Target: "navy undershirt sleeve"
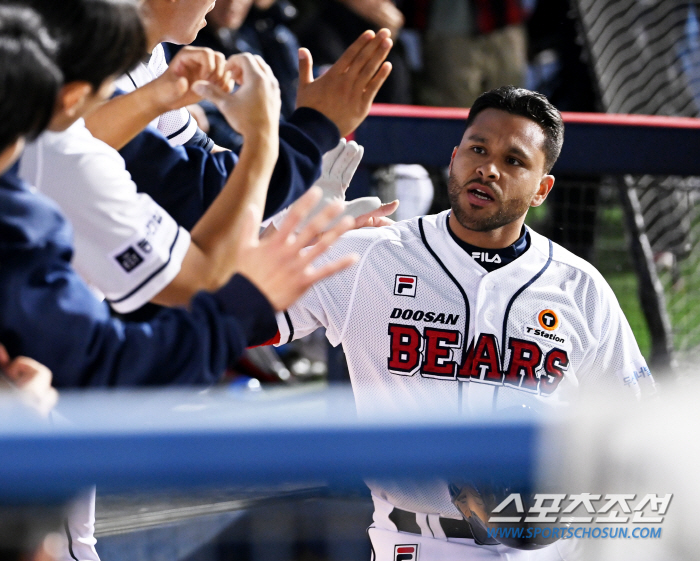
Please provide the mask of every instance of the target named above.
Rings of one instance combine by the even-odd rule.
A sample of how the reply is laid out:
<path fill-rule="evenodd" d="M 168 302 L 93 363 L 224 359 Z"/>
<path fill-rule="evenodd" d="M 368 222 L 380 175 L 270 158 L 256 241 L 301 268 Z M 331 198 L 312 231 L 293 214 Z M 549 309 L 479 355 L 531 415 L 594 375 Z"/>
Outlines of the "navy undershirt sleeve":
<path fill-rule="evenodd" d="M 232 152 L 211 153 L 197 146 L 172 146 L 159 131 L 151 127 L 147 127 L 120 151 L 130 173 L 140 192 L 147 193 L 183 227 L 190 229 L 195 225 L 224 186 L 239 158 Z M 280 123 L 279 156 L 270 182 L 264 215 L 265 219 L 298 199 L 320 177 L 322 154 L 336 146 L 340 138 L 337 127 L 321 113 L 309 108 L 299 108 L 288 121 Z"/>
<path fill-rule="evenodd" d="M 246 347 L 273 336 L 276 331 L 275 312 L 264 296 L 246 278 L 236 275 L 217 294 L 199 293 L 192 300 L 189 310 L 178 308 L 162 309 L 152 320 L 145 322 L 126 322 L 110 317 L 108 306 L 98 300 L 70 265 L 72 236 L 71 229 L 53 202 L 29 189 L 13 172 L 0 178 L 0 339 L 12 356 L 22 355 L 32 357 L 52 370 L 54 385 L 59 388 L 180 384 L 209 384 L 217 380 L 226 368 L 240 356 Z"/>

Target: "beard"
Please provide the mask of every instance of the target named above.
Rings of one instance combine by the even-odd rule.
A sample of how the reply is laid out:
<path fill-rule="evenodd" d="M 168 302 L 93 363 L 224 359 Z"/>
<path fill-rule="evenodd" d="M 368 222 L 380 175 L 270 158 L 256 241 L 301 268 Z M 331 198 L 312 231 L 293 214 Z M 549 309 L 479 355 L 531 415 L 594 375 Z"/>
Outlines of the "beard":
<path fill-rule="evenodd" d="M 503 202 L 501 192 L 486 181 L 481 184 L 491 187 L 495 203 L 499 205 L 498 211 L 494 212 L 486 208 L 472 206 L 469 202 L 461 200 L 461 195 L 465 192 L 466 186 L 459 183 L 451 172 L 447 183 L 448 189 L 448 196 L 452 211 L 458 223 L 467 230 L 482 232 L 492 231 L 507 225 L 522 217 L 530 207 L 530 201 L 523 199 L 513 199 Z M 470 180 L 467 184 L 480 183 L 479 181 Z"/>

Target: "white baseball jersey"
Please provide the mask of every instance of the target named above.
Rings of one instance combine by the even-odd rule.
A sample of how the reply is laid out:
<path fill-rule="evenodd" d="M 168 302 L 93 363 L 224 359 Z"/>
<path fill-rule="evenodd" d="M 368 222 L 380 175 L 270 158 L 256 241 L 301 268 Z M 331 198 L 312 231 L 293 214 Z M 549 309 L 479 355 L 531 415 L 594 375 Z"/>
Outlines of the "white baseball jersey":
<path fill-rule="evenodd" d="M 653 387 L 652 379 L 628 324 L 610 287 L 591 265 L 530 229 L 531 245 L 518 259 L 489 273 L 451 238 L 446 223 L 449 211 L 380 228 L 367 228 L 347 233 L 319 260 L 323 263 L 354 251 L 362 256 L 356 265 L 313 286 L 295 305 L 277 317 L 281 343 L 304 336 L 323 325 L 332 345 L 343 343 L 359 415 L 392 412 L 406 417 L 432 410 L 473 416 L 530 402 L 539 408 L 567 403 L 584 387 L 628 388 L 633 396 L 645 386 Z M 383 482 L 369 485 L 376 496 L 404 510 L 461 519 L 444 483 L 415 486 Z"/>
<path fill-rule="evenodd" d="M 140 308 L 165 288 L 177 275 L 190 244 L 190 234 L 147 194 L 139 193 L 118 151 L 92 136 L 81 119 L 64 132 L 45 132 L 25 150 L 20 165 L 20 177 L 56 201 L 73 225 L 75 236 L 73 266 L 93 288 L 102 293 L 116 311 L 124 313 Z"/>
<path fill-rule="evenodd" d="M 147 61 L 143 61 L 135 68 L 119 78 L 114 82 L 117 88 L 128 93 L 147 84 L 162 75 L 168 68 L 163 46 L 158 44 Z M 171 145 L 175 146 L 184 144 L 191 139 L 197 130 L 197 123 L 186 108 L 166 112 L 152 122 L 151 125 L 159 129 L 164 136 L 168 139 Z"/>

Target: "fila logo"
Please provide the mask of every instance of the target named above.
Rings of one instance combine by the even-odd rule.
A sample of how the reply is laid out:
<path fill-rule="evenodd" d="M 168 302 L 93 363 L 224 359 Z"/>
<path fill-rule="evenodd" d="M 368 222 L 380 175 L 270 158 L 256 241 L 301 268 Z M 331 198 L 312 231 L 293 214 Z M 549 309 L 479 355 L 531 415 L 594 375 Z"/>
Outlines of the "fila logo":
<path fill-rule="evenodd" d="M 418 557 L 418 544 L 402 544 L 400 545 L 395 545 L 394 561 L 417 561 Z"/>
<path fill-rule="evenodd" d="M 417 276 L 406 275 L 402 275 L 396 274 L 395 280 L 394 295 L 414 297 L 416 296 Z"/>
<path fill-rule="evenodd" d="M 499 264 L 501 261 L 500 255 L 496 254 L 492 257 L 486 252 L 472 252 L 471 255 L 474 260 L 478 261 L 482 261 L 488 263 L 495 263 Z"/>

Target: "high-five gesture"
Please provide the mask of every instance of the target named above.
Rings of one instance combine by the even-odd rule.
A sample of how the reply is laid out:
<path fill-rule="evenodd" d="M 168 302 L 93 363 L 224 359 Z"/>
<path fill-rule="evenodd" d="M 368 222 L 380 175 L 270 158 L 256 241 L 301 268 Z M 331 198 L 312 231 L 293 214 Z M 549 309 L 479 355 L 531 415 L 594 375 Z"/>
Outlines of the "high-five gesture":
<path fill-rule="evenodd" d="M 367 115 L 377 93 L 391 71 L 391 64 L 385 60 L 393 45 L 389 29 L 382 29 L 376 34 L 372 31 L 366 31 L 349 47 L 341 57 L 325 74 L 314 80 L 312 70 L 313 64 L 311 54 L 307 49 L 299 49 L 299 84 L 297 98 L 297 107 L 309 107 L 318 111 L 335 123 L 342 138 L 354 131 Z"/>
<path fill-rule="evenodd" d="M 342 202 L 334 202 L 328 205 L 297 233 L 299 225 L 317 204 L 322 195 L 321 188 L 312 187 L 290 210 L 280 229 L 274 231 L 262 239 L 258 238 L 259 220 L 255 220 L 255 209 L 249 209 L 237 258 L 237 270 L 251 281 L 266 297 L 277 311 L 285 310 L 299 298 L 316 282 L 354 264 L 358 260 L 358 255 L 352 254 L 317 268 L 312 265 L 313 261 L 322 254 L 344 233 L 354 227 L 354 220 L 350 217 L 344 217 L 333 227 L 322 235 L 317 243 L 307 248 L 343 210 Z"/>

